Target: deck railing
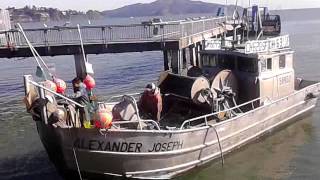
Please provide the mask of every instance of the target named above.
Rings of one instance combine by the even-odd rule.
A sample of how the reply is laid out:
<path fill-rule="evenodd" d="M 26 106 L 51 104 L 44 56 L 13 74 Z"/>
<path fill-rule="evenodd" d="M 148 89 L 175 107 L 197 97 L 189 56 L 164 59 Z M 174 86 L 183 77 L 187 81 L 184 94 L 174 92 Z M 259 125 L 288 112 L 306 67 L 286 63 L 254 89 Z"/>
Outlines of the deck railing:
<path fill-rule="evenodd" d="M 24 78 L 24 82 L 26 90 L 26 96 L 29 92 L 30 88 L 29 86 L 32 85 L 36 88 L 37 88 L 40 98 L 45 99 L 46 99 L 45 92 L 48 92 L 54 94 L 54 95 L 59 97 L 70 103 L 75 105 L 81 108 L 85 108 L 84 106 L 67 97 L 56 92 L 52 90 L 47 88 L 40 84 L 32 80 L 32 76 L 30 75 L 25 75 Z M 43 120 L 45 124 L 48 124 L 47 107 L 48 106 L 44 105 L 41 110 L 41 119 Z"/>
<path fill-rule="evenodd" d="M 234 110 L 242 108 L 248 105 L 251 105 L 254 110 L 255 108 L 254 104 L 260 101 L 262 99 L 261 97 L 256 99 L 255 99 L 251 101 L 245 103 L 234 107 L 232 108 L 210 114 L 205 115 L 198 117 L 187 120 L 184 121 L 180 127 L 180 130 L 184 129 L 184 128 L 187 124 L 191 124 L 191 122 L 199 121 L 203 121 L 206 125 L 207 127 L 208 123 L 208 119 L 211 118 L 215 118 L 221 113 L 225 113 L 230 112 Z"/>
<path fill-rule="evenodd" d="M 224 17 L 215 17 L 196 20 L 190 20 L 143 24 L 121 25 L 95 26 L 80 26 L 84 44 L 105 44 L 113 42 L 152 41 L 164 41 L 177 40 L 184 37 L 214 29 L 221 26 L 225 22 L 226 18 Z M 48 28 L 26 29 L 24 30 L 31 43 L 35 46 L 52 46 L 69 45 L 80 44 L 79 36 L 77 27 L 54 27 L 52 28 Z M 20 32 L 15 29 L 14 30 L 4 31 L 0 32 L 0 48 L 19 47 L 27 47 L 27 43 Z"/>
<path fill-rule="evenodd" d="M 33 85 L 39 89 L 46 91 L 55 95 L 56 96 L 57 96 L 65 100 L 82 108 L 84 108 L 84 106 L 67 97 L 56 92 L 43 86 L 36 82 L 32 80 L 31 81 L 31 77 L 30 75 L 26 75 L 25 74 L 24 79 L 26 86 L 29 83 Z"/>
<path fill-rule="evenodd" d="M 159 124 L 155 121 L 150 119 L 146 120 L 141 119 L 139 112 L 137 101 L 139 100 L 139 97 L 143 94 L 141 93 L 131 93 L 133 94 L 119 95 L 111 96 L 111 97 L 107 99 L 105 104 L 108 105 L 113 105 L 119 102 L 120 101 L 114 101 L 120 98 L 126 97 L 130 97 L 132 100 L 132 104 L 133 102 L 136 112 L 137 117 L 138 115 L 138 121 L 117 121 L 113 122 L 113 127 L 117 128 L 121 128 L 121 125 L 138 124 L 139 124 L 141 130 L 143 129 L 142 124 L 143 123 L 148 123 L 153 124 L 156 129 L 157 130 L 161 130 Z"/>

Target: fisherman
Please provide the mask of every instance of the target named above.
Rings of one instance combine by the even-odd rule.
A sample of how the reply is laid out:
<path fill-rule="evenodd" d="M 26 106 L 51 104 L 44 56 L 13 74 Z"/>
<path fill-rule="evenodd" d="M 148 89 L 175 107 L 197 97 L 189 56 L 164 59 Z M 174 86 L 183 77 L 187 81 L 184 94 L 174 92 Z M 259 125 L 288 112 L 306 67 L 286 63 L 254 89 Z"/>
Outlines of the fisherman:
<path fill-rule="evenodd" d="M 77 77 L 73 79 L 72 82 L 73 87 L 74 95 L 71 96 L 71 98 L 75 100 L 77 102 L 81 104 L 87 104 L 89 101 L 88 94 L 87 96 L 86 86 L 79 77 Z"/>
<path fill-rule="evenodd" d="M 76 105 L 76 110 L 79 110 L 79 115 L 81 123 L 84 124 L 84 122 L 86 119 L 86 113 L 85 113 L 87 109 L 85 109 L 89 103 L 89 98 L 86 90 L 86 86 L 79 77 L 77 77 L 72 80 L 72 83 L 74 94 L 70 96 L 69 97 L 80 104 L 84 106 L 85 106 L 85 108 L 81 108 L 77 106 Z"/>
<path fill-rule="evenodd" d="M 146 86 L 145 90 L 142 95 L 138 104 L 139 108 L 143 115 L 149 116 L 154 120 L 155 120 L 159 123 L 161 118 L 162 106 L 162 99 L 161 95 L 160 90 L 154 83 L 151 83 Z"/>

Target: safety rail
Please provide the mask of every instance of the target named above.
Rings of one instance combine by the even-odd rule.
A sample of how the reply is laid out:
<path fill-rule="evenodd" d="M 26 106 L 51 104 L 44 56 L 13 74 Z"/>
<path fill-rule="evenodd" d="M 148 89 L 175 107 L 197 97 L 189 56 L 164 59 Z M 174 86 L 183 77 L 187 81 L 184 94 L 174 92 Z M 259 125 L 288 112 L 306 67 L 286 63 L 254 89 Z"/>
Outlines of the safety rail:
<path fill-rule="evenodd" d="M 264 15 L 263 17 L 262 15 L 262 20 L 265 21 L 279 21 L 280 19 L 280 15 Z M 248 21 L 251 23 L 252 23 L 252 16 L 247 16 Z"/>
<path fill-rule="evenodd" d="M 187 125 L 185 124 L 190 124 L 190 123 L 195 121 L 204 120 L 204 121 L 207 127 L 208 123 L 208 118 L 210 117 L 214 117 L 219 114 L 222 113 L 230 111 L 237 109 L 238 109 L 245 106 L 250 105 L 254 108 L 254 103 L 260 101 L 262 98 L 261 97 L 253 100 L 252 100 L 240 105 L 234 107 L 223 111 L 217 112 L 210 114 L 205 115 L 198 117 L 187 120 L 184 121 L 180 127 L 180 131 L 181 130 Z"/>
<path fill-rule="evenodd" d="M 145 121 L 141 119 L 138 106 L 137 101 L 133 96 L 134 95 L 138 94 L 136 93 L 136 94 L 129 95 L 115 96 L 112 97 L 118 97 L 120 98 L 121 97 L 126 98 L 124 97 L 131 99 L 132 102 L 134 106 L 136 112 L 134 113 L 137 115 L 138 121 L 129 121 L 126 123 L 137 123 L 135 122 L 139 123 L 140 129 L 141 130 L 143 129 L 142 126 L 141 122 Z"/>
<path fill-rule="evenodd" d="M 84 108 L 84 106 L 67 97 L 57 93 L 56 92 L 49 89 L 30 79 L 31 76 L 29 75 L 25 75 L 24 78 L 26 85 L 29 83 L 39 88 L 49 92 L 65 100 L 82 108 Z"/>
<path fill-rule="evenodd" d="M 38 88 L 39 97 L 43 99 L 45 99 L 46 98 L 45 93 L 45 91 L 47 91 L 69 102 L 81 108 L 85 108 L 84 106 L 76 102 L 69 98 L 57 93 L 56 92 L 49 89 L 32 80 L 32 76 L 30 75 L 24 75 L 24 82 L 26 90 L 26 96 L 30 89 L 29 85 L 31 84 Z M 43 123 L 48 124 L 47 106 L 45 105 L 44 105 L 41 110 L 41 119 L 45 122 Z"/>
<path fill-rule="evenodd" d="M 142 95 L 142 93 L 130 93 L 132 94 L 128 94 L 118 95 L 112 96 L 108 98 L 107 97 L 106 103 L 108 104 L 109 103 L 113 103 L 113 101 L 111 101 L 117 98 L 122 98 L 124 96 L 129 96 L 134 97 L 140 95 Z"/>
<path fill-rule="evenodd" d="M 138 121 L 116 121 L 112 123 L 113 127 L 115 127 L 115 125 L 120 125 L 120 126 L 124 124 L 137 124 L 142 122 L 145 123 L 152 123 L 154 126 L 155 124 L 155 126 L 157 130 L 161 130 L 157 122 L 153 120 L 140 120 L 140 122 Z M 142 128 L 141 126 L 140 128 Z"/>
<path fill-rule="evenodd" d="M 161 130 L 158 123 L 156 121 L 152 120 L 143 120 L 141 119 L 138 111 L 139 111 L 136 98 L 135 97 L 135 96 L 139 96 L 143 94 L 141 93 L 130 93 L 132 94 L 118 95 L 112 96 L 108 98 L 105 104 L 117 103 L 119 101 L 113 102 L 109 102 L 112 100 L 117 98 L 130 97 L 132 100 L 136 109 L 136 113 L 138 117 L 138 121 L 117 121 L 113 122 L 113 125 L 130 124 L 134 124 L 139 123 L 141 131 L 142 129 L 142 122 L 147 123 L 152 123 L 158 129 L 156 130 Z"/>
<path fill-rule="evenodd" d="M 149 41 L 155 42 L 153 41 L 177 40 L 184 37 L 214 29 L 221 26 L 221 23 L 225 23 L 226 17 L 215 17 L 211 18 L 187 21 L 166 22 L 145 24 L 118 25 L 98 26 L 80 26 L 84 44 L 105 44 L 113 42 Z M 31 43 L 35 46 L 51 46 L 68 45 L 79 44 L 79 36 L 77 27 L 55 27 L 51 28 L 24 29 Z M 0 32 L 0 48 L 17 47 L 26 47 L 27 43 L 19 31 L 15 29 L 14 30 L 4 31 Z"/>
<path fill-rule="evenodd" d="M 44 89 L 44 90 L 49 92 L 69 102 L 78 106 L 82 108 L 84 108 L 84 106 L 76 102 L 69 98 L 67 98 L 67 97 L 57 93 L 37 83 L 33 81 L 30 81 L 30 83 L 39 88 Z"/>

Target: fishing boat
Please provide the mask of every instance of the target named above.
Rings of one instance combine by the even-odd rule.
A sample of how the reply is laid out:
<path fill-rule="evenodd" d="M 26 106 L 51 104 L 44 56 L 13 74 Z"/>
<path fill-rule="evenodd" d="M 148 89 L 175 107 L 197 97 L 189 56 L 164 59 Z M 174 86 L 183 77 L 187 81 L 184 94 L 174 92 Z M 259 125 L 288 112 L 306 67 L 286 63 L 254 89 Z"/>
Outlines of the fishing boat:
<path fill-rule="evenodd" d="M 310 112 L 316 105 L 320 89 L 320 83 L 306 80 L 296 77 L 293 64 L 294 51 L 290 48 L 289 35 L 267 36 L 260 35 L 262 27 L 253 39 L 245 29 L 235 28 L 230 42 L 227 35 L 207 40 L 204 48 L 200 53 L 200 59 L 193 66 L 178 74 L 170 71 L 162 72 L 157 83 L 163 99 L 163 108 L 160 123 L 153 119 L 145 118 L 140 111 L 138 103 L 141 93 L 114 96 L 105 102 L 97 102 L 97 107 L 111 111 L 121 103 L 128 102 L 121 111 L 122 119 L 113 121 L 110 128 L 86 128 L 75 114 L 71 111 L 72 122 L 63 127 L 52 124 L 50 118 L 56 114 L 51 109 L 59 109 L 65 113 L 67 106 L 85 107 L 74 100 L 56 92 L 46 86 L 41 82 L 36 82 L 31 75 L 24 76 L 27 107 L 36 123 L 37 129 L 42 142 L 51 160 L 62 174 L 67 178 L 74 176 L 80 178 L 116 176 L 141 179 L 169 179 L 175 177 L 214 160 L 221 160 L 222 164 L 225 155 L 274 130 L 287 124 L 300 116 Z M 33 104 L 42 100 L 35 109 Z M 63 100 L 62 104 L 53 98 Z M 237 34 L 237 30 L 244 33 Z"/>

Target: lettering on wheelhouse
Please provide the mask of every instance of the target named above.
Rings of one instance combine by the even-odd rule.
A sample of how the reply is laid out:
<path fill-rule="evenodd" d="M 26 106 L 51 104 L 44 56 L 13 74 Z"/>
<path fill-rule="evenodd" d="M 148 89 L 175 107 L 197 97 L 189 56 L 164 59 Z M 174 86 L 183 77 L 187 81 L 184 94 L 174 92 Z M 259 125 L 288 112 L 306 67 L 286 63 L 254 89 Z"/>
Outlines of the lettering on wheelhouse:
<path fill-rule="evenodd" d="M 74 141 L 74 147 L 80 149 L 84 149 L 96 151 L 102 151 L 123 152 L 137 152 L 135 153 L 144 152 L 162 152 L 178 150 L 183 148 L 183 141 L 158 142 L 152 143 L 153 144 L 148 144 L 140 142 L 112 142 L 100 140 L 92 139 L 83 139 L 79 138 Z"/>
<path fill-rule="evenodd" d="M 288 84 L 291 82 L 291 76 L 289 75 L 281 77 L 279 79 L 279 84 L 280 86 Z"/>

